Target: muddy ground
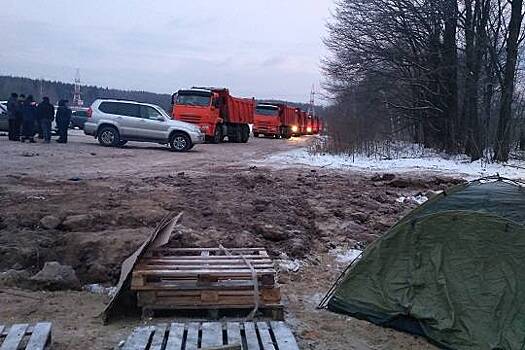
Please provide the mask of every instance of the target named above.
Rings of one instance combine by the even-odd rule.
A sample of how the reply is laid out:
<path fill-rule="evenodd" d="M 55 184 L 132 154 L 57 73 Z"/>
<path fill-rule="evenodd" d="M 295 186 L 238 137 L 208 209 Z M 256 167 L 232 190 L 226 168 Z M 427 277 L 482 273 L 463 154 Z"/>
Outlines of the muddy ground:
<path fill-rule="evenodd" d="M 345 265 L 335 261 L 332 251 L 336 249 L 362 248 L 374 240 L 416 204 L 396 202 L 399 197 L 443 189 L 457 181 L 435 176 L 409 176 L 381 179 L 377 176 L 306 168 L 285 169 L 249 165 L 272 153 L 306 145 L 309 139 L 279 140 L 254 139 L 247 145 L 204 145 L 185 155 L 170 153 L 161 146 L 134 144 L 122 149 L 101 148 L 90 138 L 77 134 L 70 145 L 14 144 L 0 138 L 0 151 L 7 156 L 0 163 L 0 272 L 13 269 L 35 273 L 49 260 L 72 266 L 83 284 L 94 283 L 114 285 L 118 278 L 120 263 L 139 246 L 161 218 L 169 213 L 184 212 L 183 220 L 176 230 L 172 245 L 184 247 L 213 247 L 220 243 L 227 247 L 265 246 L 275 259 L 285 255 L 304 262 L 298 273 L 282 272 L 280 276 L 287 320 L 292 327 L 303 349 L 434 349 L 425 340 L 314 308 Z M 31 291 L 26 284 L 21 288 L 0 286 L 0 321 L 7 323 L 47 320 L 53 321 L 55 349 L 85 349 L 88 343 L 92 349 L 112 349 L 135 326 L 143 321 L 138 317 L 126 317 L 104 327 L 95 316 L 104 308 L 108 297 L 82 292 L 57 292 Z M 41 219 L 51 216 L 57 219 L 57 224 L 48 229 Z"/>

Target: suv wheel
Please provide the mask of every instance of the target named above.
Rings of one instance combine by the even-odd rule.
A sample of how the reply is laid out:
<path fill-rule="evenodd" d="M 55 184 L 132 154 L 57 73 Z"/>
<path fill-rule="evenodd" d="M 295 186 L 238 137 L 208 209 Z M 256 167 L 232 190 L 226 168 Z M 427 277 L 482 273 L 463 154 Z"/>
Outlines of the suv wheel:
<path fill-rule="evenodd" d="M 171 138 L 169 142 L 170 147 L 172 151 L 179 152 L 183 152 L 187 151 L 193 147 L 191 140 L 186 134 L 182 133 L 174 133 Z"/>
<path fill-rule="evenodd" d="M 118 130 L 114 127 L 109 126 L 105 126 L 100 129 L 98 133 L 98 140 L 101 145 L 109 147 L 110 146 L 118 146 L 120 143 L 120 136 Z"/>

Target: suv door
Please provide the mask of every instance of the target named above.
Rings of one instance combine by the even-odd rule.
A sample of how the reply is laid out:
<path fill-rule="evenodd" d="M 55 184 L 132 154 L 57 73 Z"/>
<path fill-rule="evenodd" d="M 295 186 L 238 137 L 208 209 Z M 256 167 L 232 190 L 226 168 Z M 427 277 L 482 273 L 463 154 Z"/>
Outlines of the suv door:
<path fill-rule="evenodd" d="M 169 128 L 165 118 L 157 109 L 150 106 L 142 105 L 140 107 L 141 116 L 143 120 L 143 136 L 149 139 L 164 141 L 167 139 L 167 132 Z"/>
<path fill-rule="evenodd" d="M 122 136 L 132 138 L 136 138 L 141 136 L 140 129 L 141 131 L 141 122 L 139 105 L 137 104 L 121 102 L 118 102 L 118 107 L 116 112 L 121 119 L 120 120 L 121 129 L 120 131 Z"/>
<path fill-rule="evenodd" d="M 106 115 L 98 122 L 103 122 L 105 118 L 108 119 L 114 123 L 117 127 L 121 136 L 124 137 L 131 137 L 137 132 L 133 129 L 137 129 L 136 121 L 140 116 L 139 105 L 135 104 L 121 102 L 109 101 L 103 101 L 98 108 L 98 109 Z"/>

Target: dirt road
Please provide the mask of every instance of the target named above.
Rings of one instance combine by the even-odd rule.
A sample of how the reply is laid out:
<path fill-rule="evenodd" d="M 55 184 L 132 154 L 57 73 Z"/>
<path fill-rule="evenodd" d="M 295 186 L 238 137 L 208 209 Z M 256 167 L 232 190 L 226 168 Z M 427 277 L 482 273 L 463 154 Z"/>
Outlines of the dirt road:
<path fill-rule="evenodd" d="M 302 268 L 296 273 L 283 271 L 280 278 L 287 313 L 286 318 L 293 328 L 303 349 L 433 349 L 424 340 L 314 308 L 345 265 L 335 261 L 332 250 L 367 246 L 414 205 L 396 202 L 399 197 L 448 187 L 452 180 L 439 178 L 397 178 L 392 181 L 379 181 L 371 176 L 318 169 L 255 167 L 247 165 L 272 153 L 304 146 L 308 139 L 281 140 L 255 139 L 244 145 L 203 145 L 186 154 L 175 154 L 157 145 L 134 144 L 121 149 L 104 148 L 76 132 L 69 145 L 17 144 L 0 137 L 0 201 L 2 205 L 0 216 L 0 272 L 13 268 L 33 274 L 39 270 L 45 261 L 58 261 L 72 266 L 83 283 L 115 284 L 121 263 L 143 240 L 166 213 L 184 211 L 184 217 L 174 236 L 174 244 L 183 247 L 216 246 L 220 243 L 228 247 L 265 246 L 275 259 L 285 255 L 302 262 Z M 54 321 L 55 349 L 84 349 L 87 342 L 94 349 L 111 349 L 136 325 L 142 322 L 138 317 L 127 317 L 105 327 L 95 317 L 103 308 L 107 298 L 82 292 L 46 292 L 15 289 L 0 285 L 0 320 L 7 323 L 46 320 Z M 41 219 L 52 215 L 60 222 L 56 227 L 46 228 Z"/>
<path fill-rule="evenodd" d="M 0 176 L 11 175 L 44 176 L 48 179 L 78 177 L 89 179 L 100 177 L 116 176 L 120 177 L 129 176 L 148 176 L 163 175 L 181 171 L 214 172 L 215 167 L 223 165 L 245 165 L 248 159 L 260 159 L 275 152 L 284 151 L 303 146 L 308 142 L 309 138 L 305 137 L 288 140 L 277 140 L 260 138 L 251 140 L 246 144 L 236 144 L 224 143 L 219 146 L 206 144 L 197 146 L 189 152 L 183 154 L 171 152 L 168 147 L 156 144 L 131 142 L 121 148 L 108 148 L 100 146 L 94 138 L 86 136 L 79 130 L 70 131 L 69 144 L 63 145 L 54 143 L 50 144 L 25 144 L 8 142 L 6 137 L 0 137 L 0 149 L 2 156 L 0 163 Z"/>

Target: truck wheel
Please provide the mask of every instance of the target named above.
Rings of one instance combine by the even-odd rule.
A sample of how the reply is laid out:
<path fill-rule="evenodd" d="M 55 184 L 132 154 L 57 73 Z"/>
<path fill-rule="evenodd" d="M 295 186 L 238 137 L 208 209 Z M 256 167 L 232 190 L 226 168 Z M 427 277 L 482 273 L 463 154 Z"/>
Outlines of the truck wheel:
<path fill-rule="evenodd" d="M 241 128 L 237 125 L 233 127 L 232 133 L 231 135 L 229 134 L 228 136 L 230 144 L 231 143 L 237 143 L 241 142 L 242 135 L 241 132 Z"/>
<path fill-rule="evenodd" d="M 109 126 L 104 126 L 99 130 L 98 135 L 98 140 L 101 145 L 108 147 L 112 146 L 113 147 L 118 146 L 120 142 L 120 136 L 118 131 L 115 127 Z"/>
<path fill-rule="evenodd" d="M 171 137 L 169 143 L 171 150 L 177 152 L 183 152 L 187 151 L 192 148 L 192 143 L 190 138 L 185 134 L 181 132 L 175 132 Z"/>
<path fill-rule="evenodd" d="M 250 135 L 250 130 L 248 125 L 242 125 L 241 130 L 241 142 L 243 143 L 247 143 L 249 139 Z"/>
<path fill-rule="evenodd" d="M 220 125 L 216 125 L 214 135 L 211 140 L 212 143 L 215 144 L 221 143 L 223 139 L 222 130 L 222 126 Z"/>

